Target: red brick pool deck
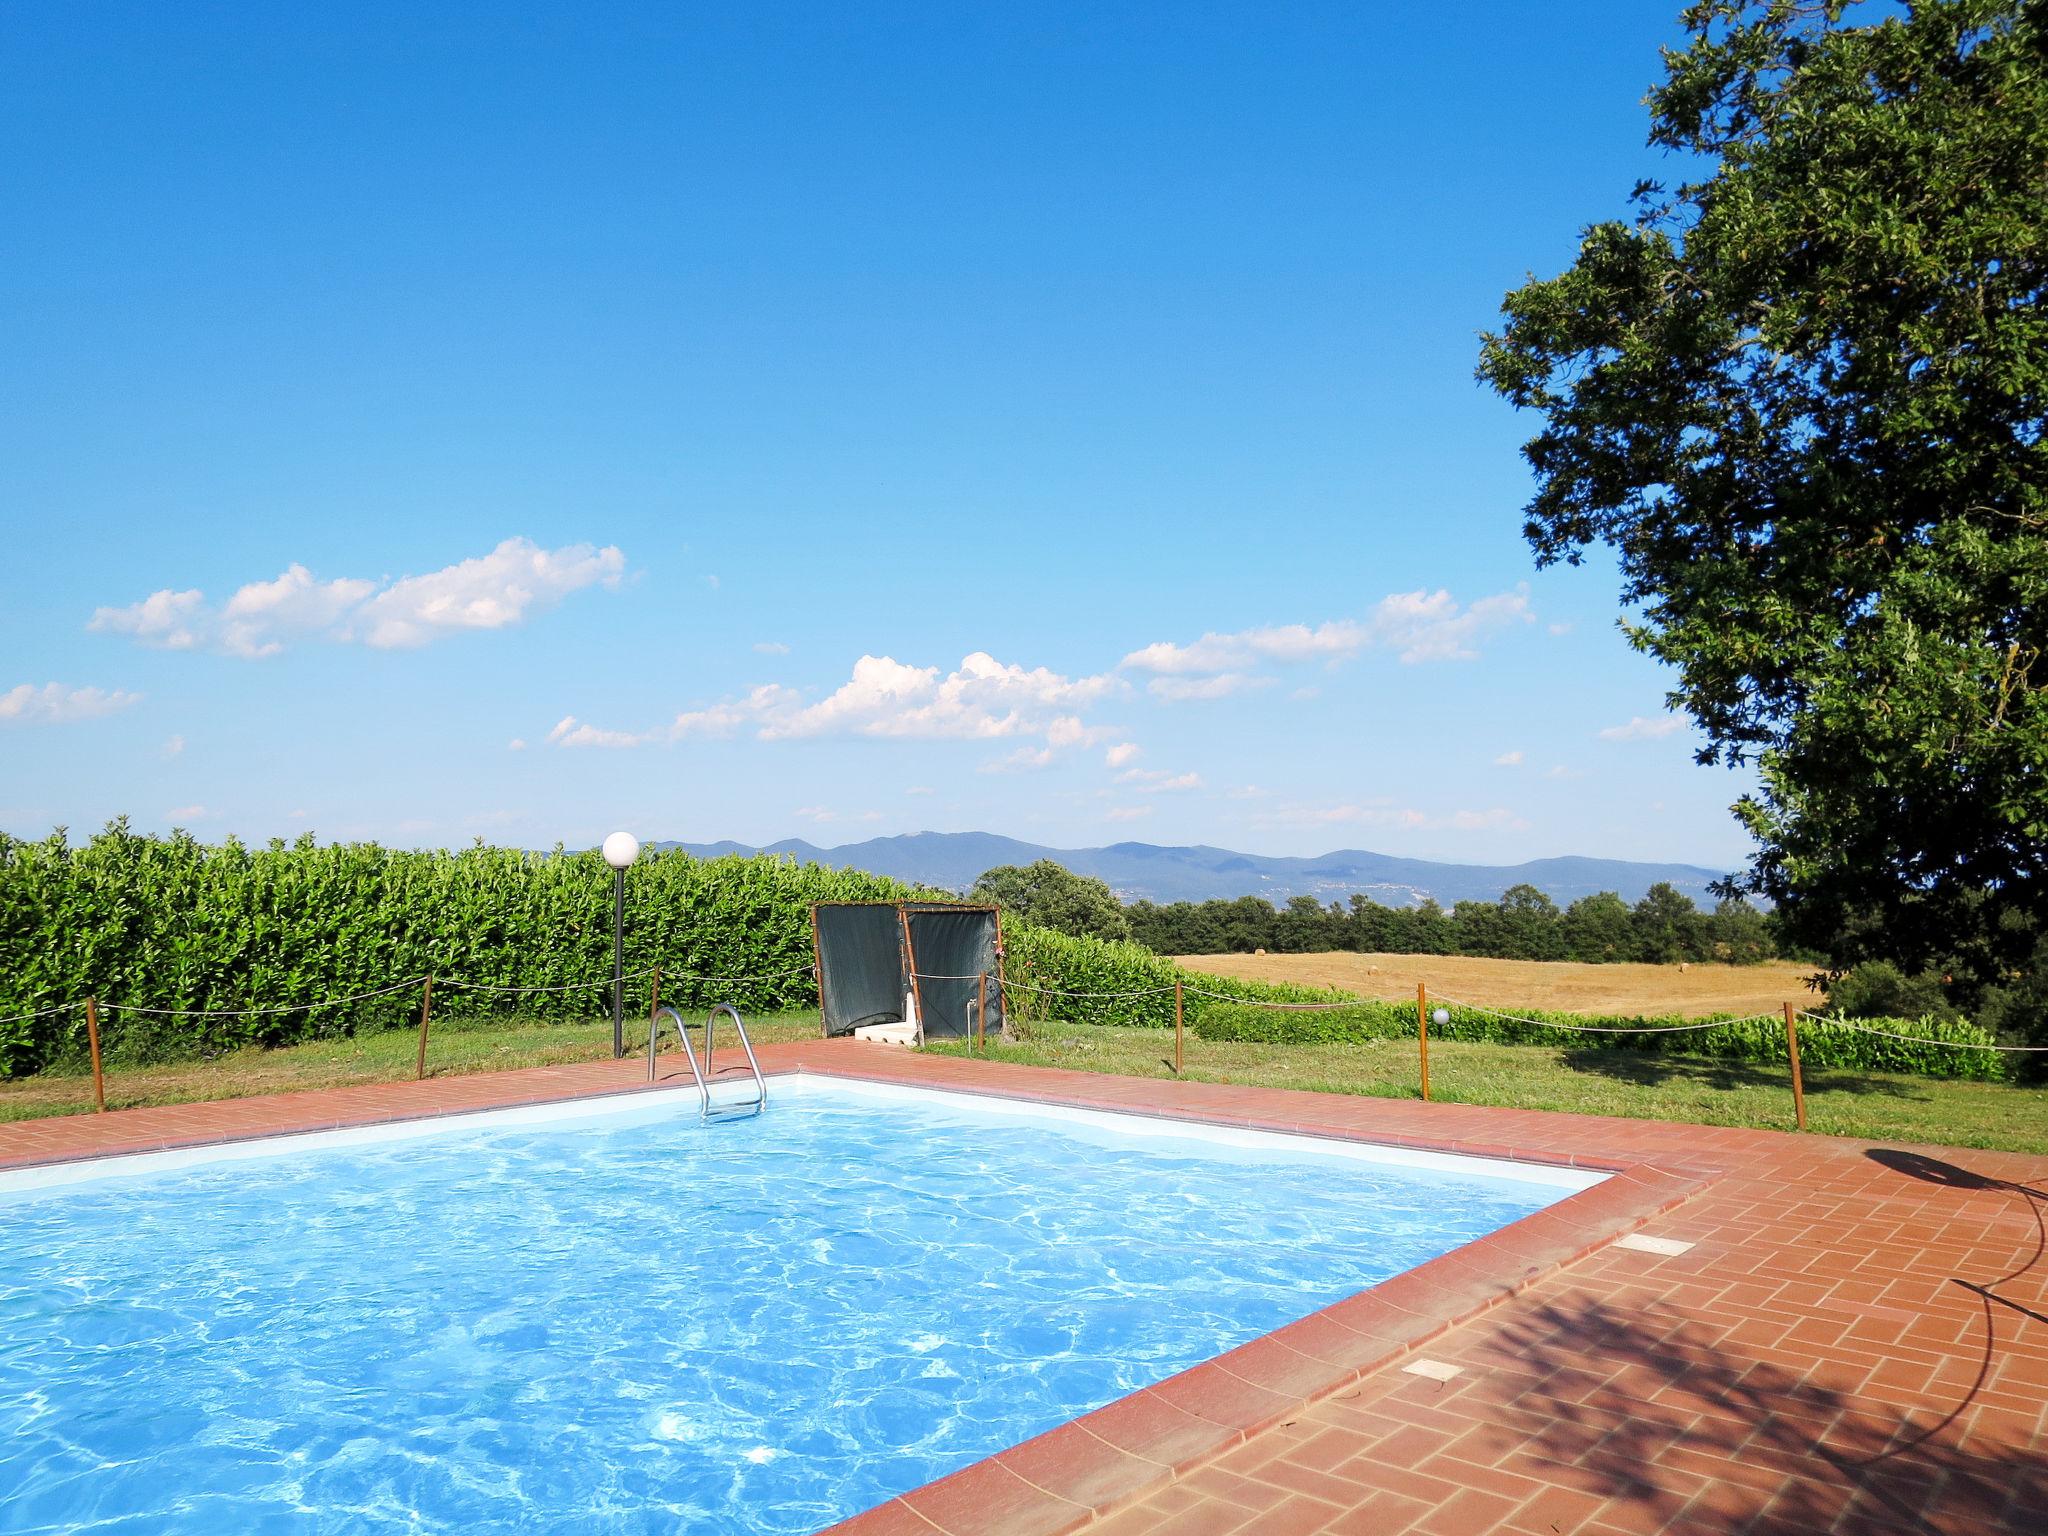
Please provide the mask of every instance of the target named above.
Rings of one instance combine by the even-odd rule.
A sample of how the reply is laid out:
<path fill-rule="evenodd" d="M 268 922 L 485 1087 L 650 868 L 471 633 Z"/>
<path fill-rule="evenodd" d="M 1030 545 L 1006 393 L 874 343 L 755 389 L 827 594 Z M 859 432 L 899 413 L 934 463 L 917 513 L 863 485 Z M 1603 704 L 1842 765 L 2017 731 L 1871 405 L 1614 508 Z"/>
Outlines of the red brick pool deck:
<path fill-rule="evenodd" d="M 1092 1107 L 1609 1168 L 1616 1177 L 1463 1249 L 834 1528 L 838 1536 L 1037 1536 L 1082 1529 L 1105 1536 L 1309 1533 L 1641 1536 L 1655 1532 L 2048 1532 L 2048 1158 L 1524 1111 L 1102 1076 L 820 1042 L 763 1049 L 763 1067 L 962 1089 Z M 644 1067 L 604 1062 L 0 1125 L 0 1168 L 644 1089 Z M 1631 1233 L 1693 1245 L 1670 1255 L 1615 1244 Z"/>

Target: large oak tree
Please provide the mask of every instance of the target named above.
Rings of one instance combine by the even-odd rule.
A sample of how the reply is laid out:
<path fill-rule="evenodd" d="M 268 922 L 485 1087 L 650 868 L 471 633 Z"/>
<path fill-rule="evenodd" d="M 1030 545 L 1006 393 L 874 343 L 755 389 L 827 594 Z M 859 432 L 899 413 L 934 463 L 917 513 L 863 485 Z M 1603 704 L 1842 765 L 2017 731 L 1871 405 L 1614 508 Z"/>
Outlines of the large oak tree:
<path fill-rule="evenodd" d="M 2048 4 L 2013 0 L 1928 0 L 1912 5 L 1711 0 L 1683 13 L 1688 36 L 1648 98 L 1652 143 L 1675 153 L 1683 180 L 1637 187 L 1632 219 L 1592 225 L 1570 270 L 1513 291 L 1479 364 L 1482 380 L 1544 421 L 1524 450 L 1538 481 L 1524 529 L 1541 565 L 1606 545 L 1618 556 L 1632 642 L 1675 668 L 1673 698 L 1704 730 L 1703 762 L 1754 763 L 1761 787 L 1735 807 L 1760 847 L 1740 886 L 1778 902 L 1791 932 L 1845 963 L 1875 952 L 1990 984 L 2025 964 L 2048 920 L 2048 440 Z"/>

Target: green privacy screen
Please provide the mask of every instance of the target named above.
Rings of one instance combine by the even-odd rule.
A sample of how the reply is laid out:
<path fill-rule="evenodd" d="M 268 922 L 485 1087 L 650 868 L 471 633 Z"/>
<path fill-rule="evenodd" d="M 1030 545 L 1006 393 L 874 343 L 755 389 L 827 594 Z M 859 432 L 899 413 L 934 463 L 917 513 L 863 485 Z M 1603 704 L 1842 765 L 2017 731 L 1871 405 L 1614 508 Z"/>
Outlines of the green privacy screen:
<path fill-rule="evenodd" d="M 927 902 L 897 903 L 819 903 L 812 908 L 824 1031 L 827 1036 L 847 1034 L 864 1025 L 904 1021 L 907 1003 L 917 1010 L 925 1037 L 962 1038 L 974 1033 L 981 975 L 988 975 L 986 1031 L 999 1033 L 1003 1024 L 999 912 L 993 907 Z"/>

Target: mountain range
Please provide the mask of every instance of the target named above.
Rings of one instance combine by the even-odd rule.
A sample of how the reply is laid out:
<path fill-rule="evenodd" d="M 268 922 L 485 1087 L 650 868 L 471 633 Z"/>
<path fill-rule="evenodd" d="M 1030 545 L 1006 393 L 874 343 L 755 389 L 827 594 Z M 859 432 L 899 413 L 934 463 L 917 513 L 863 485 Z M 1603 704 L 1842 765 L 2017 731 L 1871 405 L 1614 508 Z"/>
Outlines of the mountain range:
<path fill-rule="evenodd" d="M 1430 897 L 1447 907 L 1460 899 L 1495 900 L 1512 885 L 1527 883 L 1542 890 L 1561 906 L 1588 894 L 1610 889 L 1633 903 L 1653 884 L 1666 881 L 1705 907 L 1714 904 L 1709 887 L 1723 872 L 1691 865 L 1563 856 L 1504 866 L 1453 864 L 1347 849 L 1312 857 L 1263 856 L 1203 845 L 1172 847 L 1129 841 L 1096 848 L 1057 849 L 988 833 L 921 832 L 826 848 L 793 838 L 759 847 L 734 842 L 657 844 L 704 857 L 768 852 L 962 892 L 987 868 L 1051 859 L 1080 874 L 1101 878 L 1126 902 L 1143 899 L 1161 903 L 1259 895 L 1279 905 L 1300 894 L 1341 901 L 1358 892 L 1388 906 L 1412 905 Z"/>

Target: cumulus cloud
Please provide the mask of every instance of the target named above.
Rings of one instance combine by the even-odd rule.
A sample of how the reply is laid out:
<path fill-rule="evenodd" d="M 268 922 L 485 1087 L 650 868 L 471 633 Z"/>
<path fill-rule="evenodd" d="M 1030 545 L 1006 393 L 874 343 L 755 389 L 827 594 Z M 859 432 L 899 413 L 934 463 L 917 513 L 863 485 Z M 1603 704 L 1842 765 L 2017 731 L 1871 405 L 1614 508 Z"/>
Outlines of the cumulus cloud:
<path fill-rule="evenodd" d="M 1107 809 L 1104 817 L 1111 822 L 1129 822 L 1139 820 L 1149 816 L 1153 813 L 1154 807 L 1147 805 L 1131 805 L 1127 806 L 1114 806 Z"/>
<path fill-rule="evenodd" d="M 166 649 L 210 648 L 251 659 L 275 655 L 291 640 L 310 636 L 389 649 L 418 647 L 451 633 L 508 628 L 556 605 L 570 593 L 595 585 L 616 588 L 625 572 L 624 556 L 617 548 L 574 545 L 547 551 L 526 538 L 511 538 L 489 552 L 428 573 L 388 581 L 345 577 L 322 581 L 296 562 L 274 579 L 243 584 L 219 608 L 209 607 L 201 591 L 163 589 L 132 605 L 96 608 L 88 627 L 94 631 L 127 635 L 143 644 Z"/>
<path fill-rule="evenodd" d="M 1485 597 L 1461 607 L 1445 589 L 1394 594 L 1383 599 L 1375 611 L 1372 627 L 1376 643 L 1397 652 L 1402 662 L 1412 664 L 1426 661 L 1476 659 L 1476 642 L 1484 633 L 1511 625 L 1533 622 L 1534 618 L 1525 585 L 1514 590 Z"/>
<path fill-rule="evenodd" d="M 1254 820 L 1262 825 L 1283 826 L 1352 825 L 1401 830 L 1452 830 L 1456 831 L 1525 830 L 1530 825 L 1523 817 L 1503 807 L 1436 812 L 1400 807 L 1383 798 L 1365 801 L 1330 805 L 1292 804 L 1261 813 Z"/>
<path fill-rule="evenodd" d="M 1676 713 L 1655 717 L 1634 716 L 1626 724 L 1604 728 L 1597 733 L 1600 739 L 1611 741 L 1629 741 L 1661 739 L 1680 731 L 1688 722 L 1685 716 Z"/>
<path fill-rule="evenodd" d="M 1520 750 L 1510 750 L 1499 755 L 1494 760 L 1495 766 L 1512 767 L 1521 766 L 1525 760 L 1525 754 Z"/>
<path fill-rule="evenodd" d="M 73 687 L 50 681 L 40 687 L 24 682 L 0 694 L 0 724 L 63 724 L 103 717 L 134 705 L 143 697 L 140 693 L 117 689 L 109 690 L 89 686 Z"/>
<path fill-rule="evenodd" d="M 634 733 L 603 729 L 580 721 L 574 715 L 563 717 L 549 732 L 546 740 L 557 746 L 567 748 L 600 748 L 617 749 L 637 746 L 655 738 L 655 733 Z"/>
<path fill-rule="evenodd" d="M 171 809 L 165 812 L 165 820 L 175 825 L 193 821 L 208 819 L 213 815 L 204 805 L 194 804 Z"/>
<path fill-rule="evenodd" d="M 167 760 L 176 758 L 182 754 L 186 745 L 186 739 L 180 734 L 173 734 L 167 738 L 160 748 L 160 756 Z"/>
<path fill-rule="evenodd" d="M 822 701 L 805 707 L 768 712 L 759 733 L 765 740 L 845 733 L 930 739 L 986 739 L 1051 731 L 1060 717 L 1109 695 L 1120 686 L 1110 675 L 1073 678 L 1044 669 L 1001 663 L 984 651 L 966 656 L 956 670 L 943 675 L 937 667 L 920 667 L 866 654 L 855 663 L 850 679 Z"/>
<path fill-rule="evenodd" d="M 1272 686 L 1273 679 L 1234 672 L 1228 672 L 1201 678 L 1173 675 L 1155 677 L 1148 683 L 1148 690 L 1157 697 L 1170 702 L 1199 701 L 1213 700 L 1241 692 Z"/>
<path fill-rule="evenodd" d="M 1313 629 L 1303 624 L 1258 628 L 1227 634 L 1211 632 L 1186 646 L 1160 641 L 1125 656 L 1122 666 L 1161 673 L 1214 673 L 1240 670 L 1265 660 L 1282 662 L 1337 658 L 1355 653 L 1371 641 L 1367 629 L 1354 621 L 1329 621 Z"/>
<path fill-rule="evenodd" d="M 1141 748 L 1135 743 L 1127 741 L 1110 746 L 1104 756 L 1107 765 L 1113 768 L 1121 768 L 1135 760 L 1141 753 Z"/>
<path fill-rule="evenodd" d="M 1261 627 L 1234 632 L 1208 632 L 1189 644 L 1158 641 L 1125 655 L 1121 667 L 1156 674 L 1148 687 L 1160 698 L 1177 701 L 1221 698 L 1272 681 L 1260 673 L 1260 667 L 1320 661 L 1333 664 L 1370 649 L 1392 650 L 1404 664 L 1475 658 L 1479 639 L 1494 630 L 1534 621 L 1526 586 L 1461 604 L 1445 589 L 1392 594 L 1379 601 L 1369 618 Z M 1312 689 L 1299 689 L 1295 698 L 1314 697 Z"/>
<path fill-rule="evenodd" d="M 1189 790 L 1201 787 L 1202 781 L 1198 773 L 1190 772 L 1175 774 L 1162 770 L 1150 770 L 1130 768 L 1117 775 L 1117 782 L 1133 785 L 1142 792 L 1153 793 Z"/>

